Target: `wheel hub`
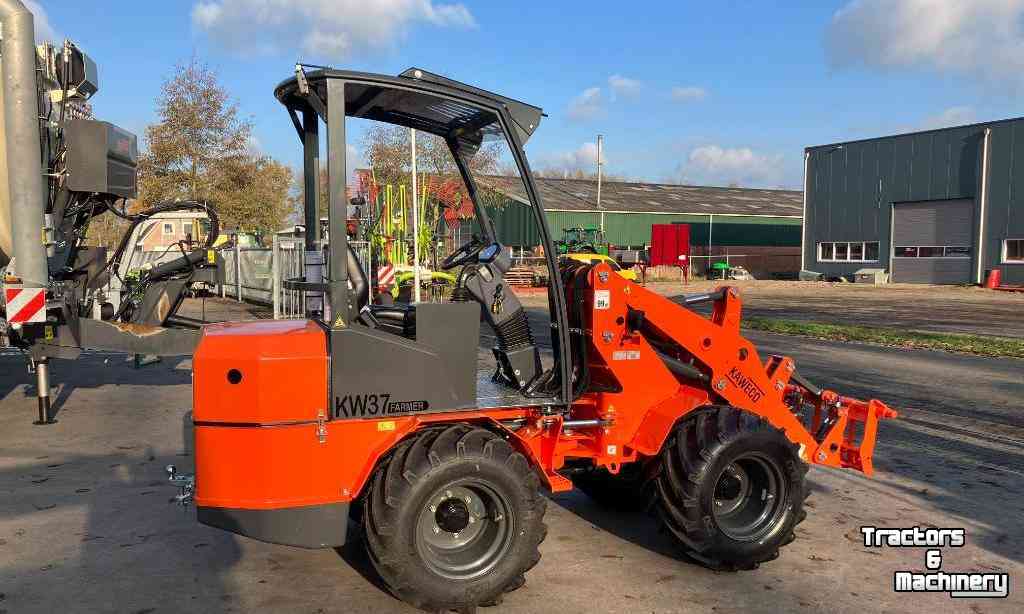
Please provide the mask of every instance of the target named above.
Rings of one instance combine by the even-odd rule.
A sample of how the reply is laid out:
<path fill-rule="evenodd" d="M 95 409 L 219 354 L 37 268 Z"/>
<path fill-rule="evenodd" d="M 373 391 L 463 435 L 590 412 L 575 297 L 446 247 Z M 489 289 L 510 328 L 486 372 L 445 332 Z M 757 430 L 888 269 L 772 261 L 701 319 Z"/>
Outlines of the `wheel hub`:
<path fill-rule="evenodd" d="M 470 513 L 469 508 L 466 503 L 462 500 L 454 498 L 449 498 L 442 502 L 437 508 L 435 514 L 435 521 L 442 530 L 451 533 L 457 533 L 463 531 L 470 523 Z"/>
<path fill-rule="evenodd" d="M 733 463 L 728 466 L 715 486 L 714 501 L 716 512 L 720 515 L 726 515 L 732 513 L 743 504 L 745 498 L 749 495 L 750 485 L 750 478 L 740 465 Z"/>
<path fill-rule="evenodd" d="M 481 575 L 496 564 L 511 542 L 514 523 L 509 516 L 509 504 L 494 488 L 465 480 L 437 490 L 427 501 L 419 515 L 416 532 L 417 545 L 426 564 L 443 577 L 454 579 L 465 579 Z"/>

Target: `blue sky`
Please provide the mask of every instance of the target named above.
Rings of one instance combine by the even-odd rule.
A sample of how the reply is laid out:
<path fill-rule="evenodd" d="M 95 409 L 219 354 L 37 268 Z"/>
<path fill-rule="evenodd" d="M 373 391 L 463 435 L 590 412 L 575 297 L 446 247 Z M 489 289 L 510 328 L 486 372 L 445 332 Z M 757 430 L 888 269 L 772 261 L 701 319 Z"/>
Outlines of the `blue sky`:
<path fill-rule="evenodd" d="M 237 99 L 243 114 L 253 119 L 259 149 L 294 166 L 302 155 L 289 120 L 272 95 L 273 86 L 291 74 L 295 60 L 391 74 L 413 65 L 541 106 L 549 113 L 527 148 L 534 167 L 591 168 L 596 134 L 604 134 L 608 172 L 642 180 L 798 188 L 802 181 L 802 150 L 809 145 L 1022 115 L 1016 105 L 1024 68 L 1024 0 L 845 0 L 790 2 L 638 2 L 633 4 L 584 2 L 453 2 L 440 0 L 177 0 L 170 2 L 103 2 L 87 12 L 80 1 L 35 1 L 40 33 L 73 39 L 99 63 L 101 87 L 93 102 L 97 116 L 140 134 L 154 120 L 153 107 L 162 80 L 194 54 L 215 69 Z"/>

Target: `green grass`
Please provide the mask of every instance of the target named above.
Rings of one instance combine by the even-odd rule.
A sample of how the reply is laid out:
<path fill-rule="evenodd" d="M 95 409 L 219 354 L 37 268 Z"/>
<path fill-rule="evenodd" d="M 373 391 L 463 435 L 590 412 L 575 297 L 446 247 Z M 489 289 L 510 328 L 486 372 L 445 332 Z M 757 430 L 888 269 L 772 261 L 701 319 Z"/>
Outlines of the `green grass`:
<path fill-rule="evenodd" d="M 830 324 L 758 317 L 744 317 L 743 328 L 775 333 L 804 336 L 830 340 L 863 342 L 896 347 L 939 350 L 985 356 L 1024 358 L 1024 340 L 974 335 L 921 332 L 851 325 Z"/>

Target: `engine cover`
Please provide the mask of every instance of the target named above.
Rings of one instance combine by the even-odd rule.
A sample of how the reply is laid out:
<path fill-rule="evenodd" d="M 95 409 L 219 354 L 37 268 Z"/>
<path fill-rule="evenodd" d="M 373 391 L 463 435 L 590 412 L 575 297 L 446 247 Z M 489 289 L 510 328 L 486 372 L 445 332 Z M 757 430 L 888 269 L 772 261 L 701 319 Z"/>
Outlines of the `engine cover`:
<path fill-rule="evenodd" d="M 193 358 L 193 422 L 198 423 L 229 423 L 241 425 L 259 425 L 316 420 L 328 415 L 328 366 L 326 336 L 324 330 L 314 322 L 305 320 L 281 320 L 214 324 L 206 327 Z"/>

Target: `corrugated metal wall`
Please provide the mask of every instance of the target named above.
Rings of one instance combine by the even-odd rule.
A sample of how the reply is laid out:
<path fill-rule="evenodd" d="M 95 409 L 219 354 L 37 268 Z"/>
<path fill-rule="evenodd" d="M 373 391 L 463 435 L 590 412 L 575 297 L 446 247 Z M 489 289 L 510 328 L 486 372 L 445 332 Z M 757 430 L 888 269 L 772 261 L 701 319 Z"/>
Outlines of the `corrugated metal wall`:
<path fill-rule="evenodd" d="M 710 225 L 708 215 L 627 213 L 605 213 L 605 230 L 608 241 L 613 245 L 641 247 L 651 242 L 651 224 L 690 223 L 691 245 L 707 245 L 710 231 L 712 244 L 716 246 L 760 246 L 799 247 L 801 228 L 799 219 L 791 218 L 730 216 L 714 215 Z M 499 239 L 504 245 L 521 246 L 534 246 L 539 244 L 539 233 L 530 208 L 516 201 L 510 201 L 499 207 L 488 207 L 488 211 L 498 230 Z M 577 226 L 596 227 L 600 225 L 600 213 L 594 212 L 546 211 L 548 226 L 554 240 L 560 239 L 564 229 Z"/>
<path fill-rule="evenodd" d="M 773 246 L 798 246 L 800 242 L 800 220 L 792 218 L 714 216 L 709 225 L 709 216 L 683 214 L 605 213 L 606 236 L 611 244 L 618 245 L 642 246 L 651 243 L 651 224 L 689 223 L 691 245 L 707 245 L 710 230 L 712 244 L 718 246 L 756 245 Z M 594 212 L 565 212 L 555 211 L 547 213 L 549 226 L 554 237 L 560 237 L 563 229 L 575 226 L 599 226 L 601 214 Z"/>
<path fill-rule="evenodd" d="M 1000 265 L 1002 240 L 1006 238 L 1024 238 L 1024 207 L 1019 200 L 1024 188 L 1024 120 L 1009 120 L 985 124 L 903 135 L 808 149 L 807 197 L 805 258 L 806 268 L 832 275 L 847 275 L 867 265 L 890 269 L 890 217 L 892 203 L 966 198 L 975 199 L 975 211 L 979 210 L 981 167 L 981 147 L 986 126 L 992 128 L 990 147 L 989 189 L 982 256 L 982 269 L 1002 266 L 1004 279 L 1024 284 L 1024 265 Z M 880 262 L 876 265 L 861 263 L 818 263 L 817 244 L 824 241 L 880 241 Z M 979 219 L 976 215 L 972 236 L 976 238 Z M 973 258 L 977 258 L 978 250 L 976 245 Z"/>

